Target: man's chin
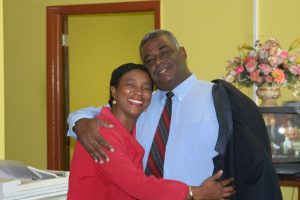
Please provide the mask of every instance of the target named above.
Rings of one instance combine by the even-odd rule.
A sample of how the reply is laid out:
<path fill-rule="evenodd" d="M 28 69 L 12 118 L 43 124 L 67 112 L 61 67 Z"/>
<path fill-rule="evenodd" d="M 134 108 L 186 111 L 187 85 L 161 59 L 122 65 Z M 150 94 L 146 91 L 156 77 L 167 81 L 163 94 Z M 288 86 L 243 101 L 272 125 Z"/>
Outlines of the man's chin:
<path fill-rule="evenodd" d="M 170 91 L 174 88 L 171 87 L 172 85 L 171 81 L 167 81 L 165 80 L 158 83 L 157 81 L 157 85 L 156 83 L 158 89 L 164 91 Z"/>

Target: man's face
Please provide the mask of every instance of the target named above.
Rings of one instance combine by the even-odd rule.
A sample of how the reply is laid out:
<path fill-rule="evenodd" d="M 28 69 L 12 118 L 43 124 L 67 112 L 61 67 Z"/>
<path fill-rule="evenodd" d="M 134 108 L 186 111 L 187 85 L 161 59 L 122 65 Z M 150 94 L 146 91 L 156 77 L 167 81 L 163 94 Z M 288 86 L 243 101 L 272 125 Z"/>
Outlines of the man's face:
<path fill-rule="evenodd" d="M 185 63 L 186 59 L 186 53 L 183 47 L 178 47 L 166 36 L 162 36 L 153 38 L 143 45 L 141 49 L 141 56 L 144 66 L 146 66 L 152 78 L 158 89 L 165 91 L 171 91 L 179 84 L 188 77 L 190 73 Z"/>

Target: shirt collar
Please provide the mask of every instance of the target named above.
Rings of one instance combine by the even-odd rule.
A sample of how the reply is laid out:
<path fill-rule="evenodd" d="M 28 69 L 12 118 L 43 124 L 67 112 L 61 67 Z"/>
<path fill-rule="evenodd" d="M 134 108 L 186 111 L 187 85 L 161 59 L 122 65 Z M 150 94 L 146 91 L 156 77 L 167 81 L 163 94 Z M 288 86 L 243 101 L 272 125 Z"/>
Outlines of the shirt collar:
<path fill-rule="evenodd" d="M 197 80 L 194 74 L 193 74 L 190 76 L 181 83 L 175 88 L 174 88 L 172 92 L 174 93 L 174 97 L 171 98 L 173 99 L 177 99 L 178 101 L 182 101 L 182 100 L 188 91 L 196 81 Z M 162 91 L 158 89 L 157 91 L 159 95 L 160 102 L 163 104 L 165 103 L 166 97 L 166 93 L 169 91 Z"/>

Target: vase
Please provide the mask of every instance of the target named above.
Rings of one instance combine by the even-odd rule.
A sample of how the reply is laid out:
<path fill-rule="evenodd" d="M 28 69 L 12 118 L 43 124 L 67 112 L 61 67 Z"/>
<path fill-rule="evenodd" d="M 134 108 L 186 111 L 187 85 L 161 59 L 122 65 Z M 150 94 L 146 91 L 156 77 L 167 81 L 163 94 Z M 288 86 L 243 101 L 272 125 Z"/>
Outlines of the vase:
<path fill-rule="evenodd" d="M 266 107 L 277 106 L 277 102 L 276 101 L 281 95 L 280 89 L 280 85 L 274 84 L 272 85 L 264 84 L 260 86 L 259 86 L 256 93 L 259 98 L 261 99 L 261 103 L 260 106 Z"/>

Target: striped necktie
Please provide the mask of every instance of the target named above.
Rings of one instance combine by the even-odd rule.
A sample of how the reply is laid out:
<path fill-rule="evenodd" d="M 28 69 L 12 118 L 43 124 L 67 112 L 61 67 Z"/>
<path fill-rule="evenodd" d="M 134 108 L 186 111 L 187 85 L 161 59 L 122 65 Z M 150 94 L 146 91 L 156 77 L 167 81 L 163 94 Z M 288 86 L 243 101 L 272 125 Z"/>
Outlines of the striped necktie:
<path fill-rule="evenodd" d="M 165 105 L 158 124 L 154 137 L 150 151 L 146 168 L 145 173 L 148 175 L 153 175 L 157 177 L 157 178 L 161 178 L 163 177 L 163 173 L 165 154 L 165 150 L 169 134 L 170 125 L 172 110 L 172 98 L 175 94 L 172 92 L 167 92 L 166 95 L 167 96 Z"/>

